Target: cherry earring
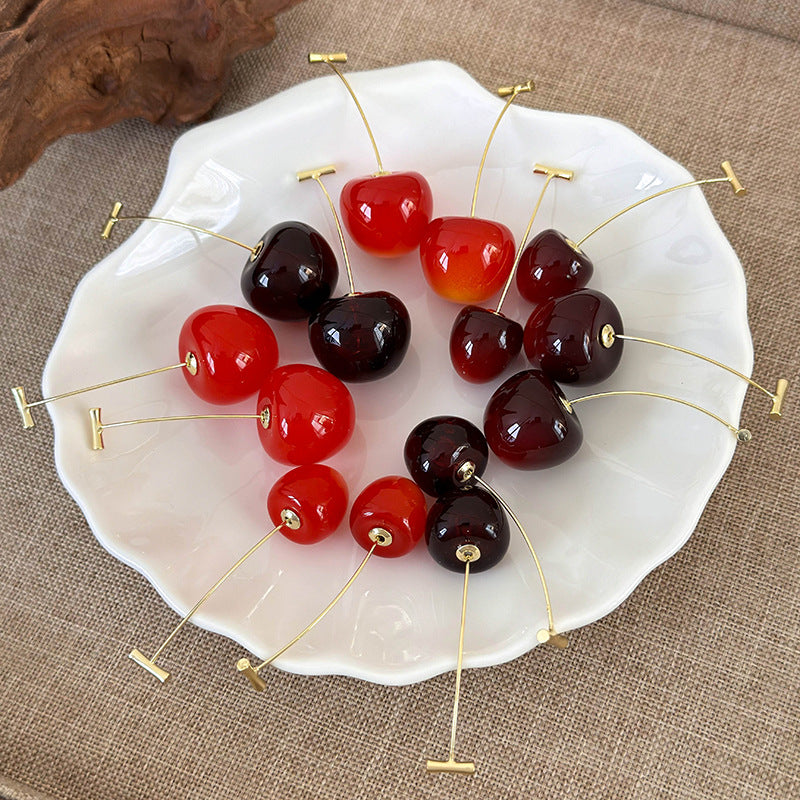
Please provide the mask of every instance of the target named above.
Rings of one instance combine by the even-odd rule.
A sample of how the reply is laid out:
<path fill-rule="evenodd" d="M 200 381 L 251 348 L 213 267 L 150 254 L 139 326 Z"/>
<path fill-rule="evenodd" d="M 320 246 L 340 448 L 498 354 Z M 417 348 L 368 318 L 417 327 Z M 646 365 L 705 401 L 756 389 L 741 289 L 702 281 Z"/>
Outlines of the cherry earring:
<path fill-rule="evenodd" d="M 148 659 L 139 649 L 133 649 L 128 656 L 163 683 L 170 677 L 170 673 L 158 666 L 155 662 L 178 633 L 199 609 L 236 570 L 279 531 L 295 542 L 310 543 L 319 541 L 333 533 L 342 521 L 347 507 L 347 488 L 343 478 L 337 471 L 324 465 L 315 464 L 294 469 L 278 480 L 269 493 L 267 503 L 269 514 L 276 526 L 255 544 L 220 577 L 182 619 L 152 656 Z"/>
<path fill-rule="evenodd" d="M 216 305 L 198 309 L 185 320 L 177 341 L 182 362 L 56 395 L 29 403 L 21 386 L 12 388 L 12 393 L 26 429 L 35 426 L 30 409 L 37 406 L 120 383 L 175 369 L 183 369 L 189 388 L 202 399 L 215 404 L 229 404 L 239 402 L 256 393 L 265 377 L 278 363 L 278 345 L 270 326 L 253 312 L 236 306 Z"/>
<path fill-rule="evenodd" d="M 432 192 L 426 179 L 418 172 L 391 172 L 385 171 L 374 137 L 363 110 L 349 82 L 335 65 L 347 61 L 347 53 L 309 53 L 309 63 L 326 63 L 342 81 L 357 107 L 373 148 L 378 166 L 377 173 L 347 181 L 340 195 L 340 209 L 345 226 L 353 240 L 364 250 L 376 256 L 394 257 L 413 251 L 418 247 L 424 231 L 430 220 L 433 208 Z"/>
<path fill-rule="evenodd" d="M 355 291 L 352 271 L 342 230 L 335 207 L 321 177 L 335 172 L 333 165 L 297 173 L 298 181 L 314 180 L 320 187 L 328 203 L 335 222 L 345 263 L 349 287 L 349 294 L 325 301 L 310 318 L 308 333 L 312 350 L 322 366 L 342 380 L 360 382 L 378 379 L 390 374 L 400 366 L 410 344 L 411 324 L 407 308 L 395 295 L 384 291 L 361 293 Z"/>
<path fill-rule="evenodd" d="M 623 333 L 621 316 L 613 301 L 599 291 L 584 289 L 548 301 L 536 308 L 529 318 L 524 331 L 525 352 L 533 367 L 542 370 L 558 383 L 589 384 L 604 380 L 614 372 L 620 361 L 625 341 L 649 344 L 689 355 L 717 366 L 738 377 L 768 396 L 772 403 L 769 415 L 771 419 L 779 419 L 789 382 L 782 378 L 778 380 L 775 392 L 770 391 L 739 371 L 712 358 L 680 346 Z"/>
<path fill-rule="evenodd" d="M 534 173 L 547 175 L 545 181 L 516 254 L 513 264 L 494 311 L 472 305 L 462 308 L 454 321 L 449 344 L 451 361 L 457 373 L 464 379 L 474 383 L 486 382 L 500 375 L 519 353 L 523 342 L 523 330 L 520 324 L 502 314 L 501 309 L 511 285 L 524 248 L 545 193 L 553 178 L 557 177 L 570 181 L 574 175 L 572 171 L 535 164 Z"/>
<path fill-rule="evenodd" d="M 730 183 L 735 196 L 745 195 L 746 191 L 737 178 L 729 161 L 724 161 L 721 166 L 725 177 L 690 181 L 655 193 L 639 200 L 619 211 L 598 225 L 575 243 L 557 230 L 549 229 L 539 232 L 524 250 L 516 274 L 517 287 L 522 297 L 531 302 L 537 304 L 585 287 L 592 276 L 594 269 L 592 262 L 581 249 L 584 242 L 608 224 L 629 211 L 651 200 L 681 189 L 709 184 Z"/>
<path fill-rule="evenodd" d="M 508 109 L 520 93 L 531 91 L 534 87 L 531 80 L 526 83 L 498 89 L 498 94 L 508 98 L 497 118 L 488 138 L 478 170 L 469 217 L 443 217 L 432 220 L 426 229 L 420 245 L 420 257 L 423 273 L 428 283 L 438 295 L 454 302 L 469 303 L 484 301 L 500 290 L 512 267 L 515 248 L 513 235 L 509 228 L 501 223 L 475 217 L 477 195 L 488 151 L 500 122 Z"/>
<path fill-rule="evenodd" d="M 269 456 L 283 464 L 306 465 L 325 460 L 343 447 L 349 440 L 355 427 L 355 410 L 353 400 L 345 385 L 334 376 L 318 367 L 302 364 L 292 364 L 276 368 L 267 375 L 259 393 L 255 414 L 171 416 L 103 423 L 100 408 L 92 408 L 89 413 L 92 426 L 92 448 L 96 450 L 104 449 L 103 432 L 108 429 L 148 423 L 203 419 L 256 419 L 260 443 Z"/>
<path fill-rule="evenodd" d="M 358 567 L 339 592 L 318 616 L 290 641 L 270 657 L 254 667 L 246 657 L 237 661 L 237 670 L 245 676 L 256 691 L 263 691 L 267 685 L 258 673 L 272 663 L 315 627 L 336 604 L 355 581 L 373 554 L 381 557 L 392 558 L 402 557 L 411 551 L 422 537 L 425 529 L 426 520 L 425 499 L 417 485 L 406 478 L 388 475 L 369 484 L 354 501 L 349 518 L 351 534 L 358 544 L 367 551 Z"/>
<path fill-rule="evenodd" d="M 269 229 L 253 247 L 214 231 L 187 223 L 166 218 L 146 216 L 119 216 L 123 205 L 117 201 L 113 206 L 100 237 L 107 241 L 118 221 L 149 221 L 171 225 L 206 234 L 238 246 L 250 252 L 250 256 L 244 266 L 240 281 L 241 289 L 245 299 L 256 311 L 272 319 L 287 320 L 307 319 L 329 297 L 338 280 L 338 265 L 331 247 L 320 233 L 305 223 L 293 221 L 279 223 Z"/>

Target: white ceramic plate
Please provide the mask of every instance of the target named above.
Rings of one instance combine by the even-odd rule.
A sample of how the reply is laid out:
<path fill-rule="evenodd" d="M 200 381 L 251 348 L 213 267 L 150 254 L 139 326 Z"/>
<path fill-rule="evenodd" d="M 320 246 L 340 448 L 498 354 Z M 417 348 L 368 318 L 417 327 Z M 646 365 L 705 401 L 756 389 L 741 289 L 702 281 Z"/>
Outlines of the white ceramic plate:
<path fill-rule="evenodd" d="M 104 452 L 90 450 L 87 407 L 101 405 L 105 421 L 211 411 L 188 390 L 181 375 L 171 372 L 53 404 L 56 463 L 63 481 L 83 510 L 98 539 L 112 554 L 143 573 L 176 611 L 183 614 L 219 575 L 269 528 L 264 501 L 272 482 L 288 468 L 268 462 L 250 422 L 173 423 L 108 430 Z M 721 425 L 687 408 L 657 400 L 618 397 L 579 406 L 586 441 L 576 458 L 550 471 L 514 472 L 493 459 L 485 476 L 519 513 L 537 547 L 549 582 L 557 628 L 567 631 L 592 622 L 613 610 L 647 574 L 684 544 L 735 450 L 734 436 Z M 339 169 L 326 183 L 334 197 L 347 179 L 374 171 L 373 155 L 356 110 L 336 76 L 326 74 L 238 114 L 198 127 L 180 138 L 174 148 L 161 194 L 151 213 L 208 227 L 252 244 L 275 222 L 298 218 L 316 227 L 338 248 L 333 222 L 318 186 L 295 181 L 296 171 L 332 163 Z M 200 306 L 220 302 L 244 305 L 238 282 L 247 253 L 214 238 L 156 224 L 144 224 L 86 275 L 77 289 L 44 373 L 43 390 L 54 393 L 177 361 L 177 334 L 185 317 Z M 585 246 L 597 269 L 591 285 L 610 295 L 620 307 L 628 331 L 704 352 L 749 373 L 752 361 L 742 269 L 697 187 L 649 203 L 600 232 Z M 514 105 L 503 120 L 489 156 L 478 201 L 478 215 L 503 221 L 521 236 L 543 182 L 531 169 L 535 161 L 575 170 L 573 183 L 557 181 L 549 188 L 534 229 L 556 227 L 575 239 L 622 206 L 657 190 L 691 179 L 684 169 L 622 126 L 600 118 L 553 114 Z M 387 684 L 412 683 L 454 668 L 462 578 L 433 564 L 423 546 L 400 561 L 374 558 L 338 608 L 276 664 L 295 673 L 338 673 Z M 368 482 L 387 474 L 405 474 L 401 448 L 414 424 L 431 414 L 459 414 L 479 424 L 492 387 L 466 385 L 450 368 L 446 341 L 457 307 L 434 296 L 423 281 L 416 254 L 391 262 L 368 257 L 351 247 L 357 289 L 394 291 L 408 305 L 413 321 L 412 345 L 402 368 L 381 382 L 352 386 L 359 423 L 351 444 L 329 462 L 345 474 L 353 498 Z M 484 140 L 503 103 L 452 64 L 428 62 L 349 76 L 371 122 L 387 169 L 421 171 L 433 186 L 436 215 L 467 214 Z M 267 657 L 309 622 L 343 584 L 363 555 L 344 528 L 324 543 L 305 548 L 276 537 L 229 580 L 194 619 L 199 625 L 238 640 L 244 654 Z M 534 564 L 517 534 L 502 564 L 471 581 L 464 665 L 483 666 L 507 661 L 533 648 L 546 616 Z M 737 422 L 745 385 L 712 366 L 661 349 L 628 344 L 620 369 L 602 388 L 674 393 Z M 274 323 L 283 362 L 314 362 L 303 324 Z M 177 676 L 188 659 L 178 636 L 159 661 Z M 130 642 L 150 655 L 169 631 L 153 628 L 147 641 Z M 513 294 L 503 310 L 524 322 L 529 310 Z M 97 197 L 98 226 L 110 199 Z M 226 411 L 250 413 L 249 402 Z M 132 214 L 137 198 L 121 198 Z"/>

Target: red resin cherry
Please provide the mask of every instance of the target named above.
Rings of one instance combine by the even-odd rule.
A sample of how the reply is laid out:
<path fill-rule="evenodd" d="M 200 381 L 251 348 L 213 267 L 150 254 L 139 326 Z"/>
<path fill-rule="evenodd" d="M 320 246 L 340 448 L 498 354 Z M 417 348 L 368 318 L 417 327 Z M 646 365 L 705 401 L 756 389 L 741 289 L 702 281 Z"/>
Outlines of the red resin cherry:
<path fill-rule="evenodd" d="M 479 478 L 485 470 L 488 462 L 488 446 L 485 438 L 477 427 L 463 418 L 447 416 L 430 417 L 416 425 L 407 438 L 404 449 L 404 457 L 407 468 L 411 476 L 424 492 L 432 496 L 439 496 L 464 485 L 465 481 L 459 476 L 459 471 L 468 461 L 475 465 L 475 473 Z"/>
<path fill-rule="evenodd" d="M 515 252 L 515 245 L 513 235 L 509 228 L 500 223 L 472 217 L 445 217 L 435 219 L 427 226 L 420 245 L 420 256 L 423 272 L 429 284 L 437 294 L 446 299 L 461 303 L 469 303 L 485 301 L 500 290 L 512 269 Z"/>
<path fill-rule="evenodd" d="M 484 414 L 484 430 L 489 447 L 503 461 L 510 466 L 522 469 L 538 469 L 554 466 L 567 460 L 580 448 L 583 438 L 582 429 L 577 417 L 569 407 L 560 389 L 547 375 L 537 370 L 527 370 L 516 374 L 503 383 L 490 398 Z"/>
<path fill-rule="evenodd" d="M 398 476 L 387 476 L 370 483 L 359 495 L 354 502 L 350 514 L 350 528 L 355 541 L 366 550 L 370 550 L 374 543 L 369 536 L 370 531 L 379 528 L 389 532 L 393 538 L 390 544 L 376 547 L 374 554 L 390 558 L 403 556 L 412 550 L 422 537 L 425 531 L 427 512 L 424 495 L 415 483 L 407 478 Z"/>
<path fill-rule="evenodd" d="M 526 354 L 533 367 L 541 370 L 560 383 L 591 384 L 607 379 L 618 366 L 623 350 L 623 339 L 613 339 L 604 345 L 603 328 L 609 324 L 615 333 L 623 334 L 621 317 L 614 303 L 599 291 L 584 289 L 546 302 L 533 311 L 525 327 L 524 344 Z"/>
<path fill-rule="evenodd" d="M 430 554 L 438 564 L 450 570 L 463 573 L 465 565 L 457 556 L 458 548 L 465 545 L 474 545 L 480 550 L 480 557 L 470 563 L 470 572 L 482 572 L 496 565 L 504 556 L 510 544 L 510 532 L 504 511 L 496 499 L 481 487 L 453 491 L 443 496 L 432 506 L 428 515 L 426 531 L 426 543 Z"/>
<path fill-rule="evenodd" d="M 521 350 L 523 339 L 523 330 L 520 324 L 497 312 L 471 305 L 463 308 L 456 318 L 450 336 L 450 353 L 451 361 L 457 373 L 466 380 L 475 383 L 483 383 L 494 379 L 504 371 Z"/>
<path fill-rule="evenodd" d="M 587 285 L 593 274 L 594 269 L 591 260 L 584 254 L 571 245 L 563 234 L 553 229 L 547 229 L 537 234 L 523 250 L 516 272 L 516 281 L 519 292 L 528 301 L 536 304 L 581 289 Z"/>
<path fill-rule="evenodd" d="M 281 528 L 281 533 L 288 539 L 299 544 L 312 544 L 320 541 L 332 534 L 339 527 L 347 511 L 348 499 L 348 489 L 343 477 L 337 470 L 323 464 L 310 464 L 293 469 L 278 479 L 270 491 L 267 500 L 268 513 L 274 525 L 282 525 L 282 511 L 292 510 L 300 520 L 300 527 L 294 530 L 285 526 Z"/>
<path fill-rule="evenodd" d="M 349 441 L 355 427 L 355 410 L 353 400 L 346 386 L 337 378 L 319 367 L 303 364 L 292 364 L 277 368 L 268 375 L 259 394 L 256 414 L 261 414 L 266 408 L 269 413 L 269 425 L 265 429 L 260 420 L 256 422 L 262 447 L 273 459 L 286 464 L 301 465 L 324 461 L 340 449 Z"/>
<path fill-rule="evenodd" d="M 424 231 L 430 220 L 433 208 L 433 199 L 431 189 L 426 179 L 418 172 L 399 172 L 357 178 L 346 183 L 340 195 L 340 208 L 344 224 L 354 241 L 364 250 L 374 255 L 385 257 L 395 257 L 410 252 L 418 247 Z"/>
<path fill-rule="evenodd" d="M 271 328 L 261 317 L 246 309 L 230 305 L 212 305 L 197 310 L 186 319 L 179 334 L 178 346 L 181 360 L 185 359 L 188 353 L 193 353 L 197 361 L 197 372 L 193 376 L 187 368 L 182 371 L 187 382 L 194 393 L 207 402 L 221 405 L 239 402 L 257 393 L 266 376 L 278 364 L 278 345 Z"/>

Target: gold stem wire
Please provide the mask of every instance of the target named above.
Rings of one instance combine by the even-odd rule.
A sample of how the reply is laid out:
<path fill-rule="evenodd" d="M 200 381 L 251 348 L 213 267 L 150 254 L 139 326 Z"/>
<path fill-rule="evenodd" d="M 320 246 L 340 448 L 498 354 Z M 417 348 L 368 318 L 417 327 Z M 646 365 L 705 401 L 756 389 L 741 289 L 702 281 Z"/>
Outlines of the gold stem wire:
<path fill-rule="evenodd" d="M 513 87 L 503 87 L 497 91 L 502 95 L 508 95 L 508 98 L 496 120 L 488 138 L 483 152 L 478 171 L 471 204 L 470 216 L 474 218 L 478 192 L 484 166 L 491 143 L 498 127 L 504 115 L 516 98 L 521 92 L 532 91 L 534 87 L 533 83 L 530 79 L 526 84 L 520 84 Z"/>
<path fill-rule="evenodd" d="M 352 270 L 344 237 L 340 221 L 334 204 L 328 192 L 321 179 L 322 175 L 335 173 L 335 167 L 331 165 L 317 169 L 302 171 L 297 173 L 297 179 L 300 181 L 311 179 L 315 180 L 322 190 L 326 198 L 333 216 L 345 262 L 346 269 L 349 287 L 349 294 L 354 296 L 355 292 Z"/>
<path fill-rule="evenodd" d="M 263 668 L 269 665 L 278 658 L 295 644 L 318 624 L 338 602 L 347 591 L 357 578 L 369 560 L 375 550 L 379 545 L 378 542 L 374 542 L 371 548 L 366 554 L 356 570 L 333 599 L 317 617 L 289 642 L 269 658 L 259 664 L 253 669 L 257 673 Z"/>
<path fill-rule="evenodd" d="M 633 341 L 658 346 L 693 356 L 723 369 L 745 381 L 752 386 L 767 395 L 771 399 L 775 399 L 776 395 L 747 376 L 733 368 L 714 359 L 694 351 L 679 346 L 641 337 L 615 333 L 613 337 L 628 341 Z"/>
<path fill-rule="evenodd" d="M 574 174 L 572 171 L 555 169 L 538 164 L 534 164 L 534 173 L 543 174 L 547 176 L 522 239 L 516 253 L 512 268 L 503 289 L 494 313 L 499 314 L 510 288 L 529 235 L 548 186 L 553 178 L 558 177 L 571 180 Z"/>
<path fill-rule="evenodd" d="M 575 247 L 579 248 L 587 239 L 604 227 L 622 215 L 642 204 L 659 197 L 684 188 L 709 184 L 722 183 L 731 183 L 736 197 L 745 194 L 746 190 L 739 182 L 735 175 L 729 161 L 724 161 L 722 167 L 725 177 L 691 181 L 662 190 L 639 200 L 618 212 L 597 226 L 575 243 Z"/>
<path fill-rule="evenodd" d="M 344 64 L 347 60 L 347 53 L 325 54 L 309 53 L 309 63 L 324 63 L 328 65 L 336 75 L 340 78 L 354 102 L 357 108 L 367 132 L 375 155 L 378 166 L 378 171 L 375 175 L 381 175 L 388 174 L 384 169 L 378 148 L 370 126 L 368 122 L 364 111 L 352 87 L 344 75 L 335 65 L 334 60 Z"/>
<path fill-rule="evenodd" d="M 150 671 L 150 666 L 155 666 L 155 662 L 172 640 L 198 610 L 234 572 L 252 555 L 268 541 L 276 533 L 284 526 L 282 524 L 275 527 L 255 544 L 226 571 L 205 593 L 182 619 L 150 659 L 146 659 L 136 648 L 130 653 L 129 657 Z M 143 658 L 148 664 L 142 663 Z"/>
<path fill-rule="evenodd" d="M 569 410 L 575 404 L 589 400 L 606 397 L 617 396 L 641 396 L 667 400 L 689 407 L 701 412 L 722 424 L 737 436 L 737 440 L 743 443 L 751 440 L 752 436 L 749 430 L 737 427 L 711 411 L 689 401 L 676 397 L 654 392 L 627 390 L 621 390 L 597 393 L 569 400 L 563 400 Z"/>
<path fill-rule="evenodd" d="M 542 642 L 548 642 L 562 649 L 566 647 L 568 643 L 564 635 L 558 633 L 555 627 L 550 596 L 542 566 L 531 541 L 519 519 L 507 502 L 488 484 L 477 475 L 473 475 L 473 480 L 493 497 L 503 508 L 512 519 L 522 535 L 527 545 L 535 564 L 543 591 L 548 622 L 548 631 L 538 631 L 537 639 Z"/>
<path fill-rule="evenodd" d="M 101 233 L 101 238 L 105 240 L 109 239 L 114 226 L 119 221 L 151 221 L 170 225 L 193 231 L 210 235 L 238 246 L 249 251 L 252 258 L 256 257 L 263 247 L 263 242 L 259 242 L 256 246 L 252 247 L 232 238 L 217 232 L 191 224 L 171 219 L 151 216 L 130 215 L 120 216 L 119 213 L 122 208 L 122 203 L 116 202 Z"/>

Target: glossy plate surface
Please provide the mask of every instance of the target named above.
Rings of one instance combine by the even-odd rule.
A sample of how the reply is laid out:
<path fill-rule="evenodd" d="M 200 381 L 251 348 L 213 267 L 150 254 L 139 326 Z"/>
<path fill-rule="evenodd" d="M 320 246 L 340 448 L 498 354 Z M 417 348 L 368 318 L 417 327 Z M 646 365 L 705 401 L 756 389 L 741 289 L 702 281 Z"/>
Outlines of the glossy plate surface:
<path fill-rule="evenodd" d="M 114 555 L 143 573 L 176 611 L 184 614 L 225 569 L 267 531 L 266 494 L 286 468 L 269 462 L 257 441 L 254 422 L 180 422 L 109 430 L 102 453 L 89 449 L 88 406 L 102 406 L 105 421 L 188 413 L 215 413 L 189 391 L 175 371 L 52 404 L 57 470 L 102 544 Z M 599 400 L 578 407 L 586 439 L 576 458 L 547 472 L 513 472 L 492 458 L 485 477 L 518 513 L 532 536 L 549 582 L 557 628 L 570 631 L 614 610 L 646 574 L 685 543 L 735 450 L 734 435 L 713 420 L 676 404 L 634 397 Z M 253 244 L 275 223 L 295 218 L 318 228 L 338 250 L 335 228 L 323 196 L 314 182 L 297 183 L 296 171 L 333 163 L 339 170 L 325 184 L 335 198 L 346 180 L 375 170 L 372 152 L 355 108 L 337 77 L 324 75 L 235 115 L 193 129 L 177 141 L 154 215 L 184 220 Z M 149 223 L 125 231 L 120 223 L 114 236 L 127 239 L 84 277 L 75 294 L 44 374 L 44 392 L 50 394 L 177 362 L 177 336 L 183 320 L 198 307 L 213 303 L 244 304 L 238 284 L 247 253 L 209 236 Z M 586 248 L 597 270 L 591 285 L 615 299 L 630 332 L 704 352 L 749 374 L 752 362 L 742 269 L 697 187 L 648 203 L 588 240 Z M 520 236 L 544 181 L 532 172 L 534 161 L 576 171 L 573 183 L 555 181 L 543 202 L 534 231 L 553 226 L 577 239 L 616 210 L 650 193 L 690 179 L 686 171 L 621 125 L 603 119 L 548 113 L 514 106 L 502 122 L 486 164 L 477 213 L 504 222 Z M 373 559 L 346 597 L 324 622 L 276 663 L 299 674 L 339 673 L 388 684 L 416 682 L 455 667 L 462 578 L 436 566 L 421 546 L 402 560 Z M 434 414 L 462 415 L 479 425 L 492 387 L 467 385 L 449 365 L 447 340 L 457 308 L 428 291 L 415 254 L 391 262 L 368 257 L 352 247 L 356 289 L 394 291 L 411 310 L 413 339 L 404 364 L 385 381 L 351 386 L 359 420 L 353 442 L 330 462 L 344 474 L 354 496 L 383 474 L 405 474 L 402 453 L 406 433 L 420 420 Z M 503 103 L 452 64 L 428 62 L 349 76 L 372 124 L 387 169 L 421 171 L 432 183 L 436 215 L 467 214 L 484 140 Z M 239 641 L 243 654 L 267 657 L 308 623 L 350 576 L 363 554 L 345 528 L 321 544 L 305 548 L 276 537 L 231 578 L 194 618 L 198 624 Z M 533 648 L 545 618 L 541 586 L 522 538 L 514 534 L 508 556 L 498 567 L 471 580 L 464 666 L 487 666 L 511 659 Z M 594 390 L 639 389 L 676 394 L 737 422 L 745 384 L 711 366 L 659 348 L 628 344 L 618 373 Z M 303 323 L 275 323 L 283 363 L 314 362 Z M 188 659 L 178 636 L 159 661 L 179 679 Z M 530 310 L 513 292 L 503 311 L 524 323 Z M 152 640 L 129 643 L 150 655 L 170 631 L 152 630 Z M 100 228 L 107 198 L 95 198 Z M 526 364 L 521 356 L 495 385 Z M 249 402 L 222 412 L 251 413 Z M 134 214 L 137 198 L 120 198 Z"/>

